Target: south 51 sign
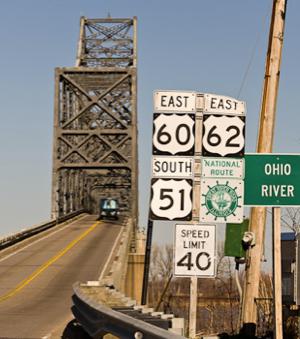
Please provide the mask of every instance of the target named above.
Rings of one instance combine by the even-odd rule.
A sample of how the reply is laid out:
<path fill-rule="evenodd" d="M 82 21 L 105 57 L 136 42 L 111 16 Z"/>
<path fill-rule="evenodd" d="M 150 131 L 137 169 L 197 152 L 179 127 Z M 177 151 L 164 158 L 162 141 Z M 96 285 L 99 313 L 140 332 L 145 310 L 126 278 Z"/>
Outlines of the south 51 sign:
<path fill-rule="evenodd" d="M 300 206 L 300 155 L 282 154 L 245 154 L 245 189 L 244 204 L 251 206 Z"/>

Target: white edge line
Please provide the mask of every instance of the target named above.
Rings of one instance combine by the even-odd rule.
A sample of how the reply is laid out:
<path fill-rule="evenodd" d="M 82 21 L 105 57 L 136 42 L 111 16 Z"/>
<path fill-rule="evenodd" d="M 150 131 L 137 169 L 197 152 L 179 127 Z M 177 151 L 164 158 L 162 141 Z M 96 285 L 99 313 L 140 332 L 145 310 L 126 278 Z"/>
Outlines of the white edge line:
<path fill-rule="evenodd" d="M 105 272 L 108 266 L 108 265 L 111 261 L 111 259 L 114 254 L 115 250 L 120 238 L 123 233 L 124 229 L 122 228 L 125 226 L 122 226 L 118 235 L 113 246 L 110 254 L 107 260 L 105 265 L 104 266 L 98 279 L 99 281 L 103 279 L 104 272 Z"/>
<path fill-rule="evenodd" d="M 61 231 L 70 226 L 74 223 L 78 221 L 78 220 L 82 218 L 80 218 L 79 218 L 59 229 L 51 233 L 46 236 L 36 240 L 37 241 L 34 241 L 24 247 L 23 247 L 12 253 L 0 259 L 0 263 L 1 262 L 20 252 L 25 249 L 43 240 L 48 238 L 53 235 Z M 81 217 L 83 218 L 84 216 Z"/>

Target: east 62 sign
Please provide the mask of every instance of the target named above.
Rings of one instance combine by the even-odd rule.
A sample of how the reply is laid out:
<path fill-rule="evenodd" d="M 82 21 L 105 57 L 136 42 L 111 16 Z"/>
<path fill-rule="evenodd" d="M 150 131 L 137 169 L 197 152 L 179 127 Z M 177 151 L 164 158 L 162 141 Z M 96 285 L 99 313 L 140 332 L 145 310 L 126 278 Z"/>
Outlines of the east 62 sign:
<path fill-rule="evenodd" d="M 203 129 L 202 152 L 202 156 L 218 156 L 241 157 L 244 155 L 245 141 L 245 116 L 237 116 L 215 115 L 203 115 Z"/>
<path fill-rule="evenodd" d="M 151 220 L 191 220 L 192 216 L 192 187 L 193 181 L 190 179 L 152 179 L 151 184 L 151 192 L 150 215 Z"/>

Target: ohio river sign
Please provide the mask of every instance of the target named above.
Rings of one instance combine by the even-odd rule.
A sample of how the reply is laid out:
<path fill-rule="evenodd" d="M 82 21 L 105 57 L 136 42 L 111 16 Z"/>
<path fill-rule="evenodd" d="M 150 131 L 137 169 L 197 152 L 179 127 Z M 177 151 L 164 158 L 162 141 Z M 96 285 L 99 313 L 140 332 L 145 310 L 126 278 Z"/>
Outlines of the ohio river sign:
<path fill-rule="evenodd" d="M 300 206 L 300 155 L 284 154 L 245 154 L 245 186 L 244 205 L 255 206 Z"/>

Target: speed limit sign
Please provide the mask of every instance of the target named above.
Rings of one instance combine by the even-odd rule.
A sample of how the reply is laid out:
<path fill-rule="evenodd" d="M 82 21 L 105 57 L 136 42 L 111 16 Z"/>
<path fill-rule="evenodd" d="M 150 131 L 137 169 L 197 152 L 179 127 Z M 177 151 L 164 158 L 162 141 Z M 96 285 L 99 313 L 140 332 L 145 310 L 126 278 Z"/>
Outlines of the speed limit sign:
<path fill-rule="evenodd" d="M 244 155 L 245 141 L 245 116 L 237 116 L 215 115 L 203 115 L 203 129 L 202 152 L 202 156 L 241 157 Z"/>
<path fill-rule="evenodd" d="M 196 276 L 206 278 L 215 276 L 215 263 L 216 241 L 216 226 L 213 224 L 209 225 L 195 224 L 187 224 L 183 225 L 176 225 L 175 232 L 174 261 L 174 276 Z"/>
<path fill-rule="evenodd" d="M 155 113 L 153 123 L 153 155 L 194 155 L 195 131 L 195 115 L 187 114 L 163 114 Z"/>
<path fill-rule="evenodd" d="M 151 192 L 150 215 L 151 220 L 191 220 L 192 216 L 192 187 L 193 181 L 190 179 L 152 179 L 151 184 Z"/>

